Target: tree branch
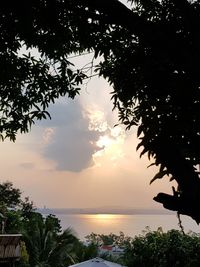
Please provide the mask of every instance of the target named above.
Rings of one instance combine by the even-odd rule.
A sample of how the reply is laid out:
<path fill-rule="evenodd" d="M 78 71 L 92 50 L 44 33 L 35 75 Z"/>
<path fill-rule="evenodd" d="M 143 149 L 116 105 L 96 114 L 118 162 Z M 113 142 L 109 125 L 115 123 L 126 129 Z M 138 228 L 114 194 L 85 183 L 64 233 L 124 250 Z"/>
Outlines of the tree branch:
<path fill-rule="evenodd" d="M 139 15 L 128 8 L 118 0 L 81 0 L 80 2 L 85 4 L 89 7 L 95 8 L 97 10 L 102 13 L 106 19 L 107 23 L 120 25 L 126 28 L 132 32 L 132 33 L 137 35 L 141 35 L 142 32 L 146 32 L 152 27 L 151 23 L 145 20 L 140 16 Z"/>

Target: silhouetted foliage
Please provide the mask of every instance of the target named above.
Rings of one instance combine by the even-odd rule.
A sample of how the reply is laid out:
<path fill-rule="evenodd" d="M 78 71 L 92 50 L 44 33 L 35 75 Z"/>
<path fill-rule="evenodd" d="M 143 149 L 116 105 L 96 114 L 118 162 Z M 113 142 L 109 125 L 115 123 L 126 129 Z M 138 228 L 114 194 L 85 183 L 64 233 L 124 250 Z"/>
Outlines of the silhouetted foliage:
<path fill-rule="evenodd" d="M 25 197 L 25 199 L 23 202 L 21 199 L 21 212 L 24 219 L 29 218 L 27 217 L 31 216 L 32 213 L 36 211 L 36 207 L 35 209 L 33 201 L 30 201 L 29 197 Z"/>
<path fill-rule="evenodd" d="M 12 182 L 8 181 L 0 183 L 0 228 L 2 233 L 20 233 L 23 227 L 23 221 L 28 217 L 30 213 L 33 213 L 35 209 L 34 210 L 33 202 L 29 201 L 29 199 L 27 196 L 24 201 L 21 196 L 22 192 L 21 193 L 20 189 L 14 187 Z"/>
<path fill-rule="evenodd" d="M 85 245 L 83 242 L 80 242 L 76 244 L 75 255 L 74 259 L 76 263 L 81 262 L 94 258 L 98 256 L 98 249 L 97 245 L 93 244 L 93 243 Z"/>
<path fill-rule="evenodd" d="M 43 216 L 35 210 L 32 200 L 31 202 L 27 196 L 23 202 L 21 195 L 21 191 L 13 186 L 12 182 L 5 182 L 0 184 L 1 198 L 1 214 L 0 218 L 1 230 L 4 234 L 22 234 L 21 243 L 21 255 L 20 260 L 17 266 L 24 267 L 48 266 L 53 267 L 57 266 L 62 267 L 68 266 L 77 262 L 89 259 L 97 255 L 97 247 L 92 245 L 86 246 L 76 237 L 76 233 L 70 228 L 62 230 L 60 221 L 56 216 L 51 214 Z"/>
<path fill-rule="evenodd" d="M 76 246 L 79 242 L 72 229 L 67 229 L 62 232 L 60 231 L 60 227 L 59 220 L 55 216 L 49 215 L 45 218 L 39 213 L 33 212 L 31 216 L 26 221 L 24 225 L 23 236 L 26 246 L 29 257 L 29 263 L 31 267 L 38 266 L 67 266 L 71 264 L 75 263 L 74 258 L 76 254 Z"/>
<path fill-rule="evenodd" d="M 1 68 L 0 81 L 0 108 L 1 112 L 0 125 L 0 132 L 3 138 L 8 137 L 14 141 L 17 131 L 27 132 L 34 120 L 48 117 L 47 106 L 59 97 L 67 95 L 73 98 L 79 92 L 81 84 L 87 77 L 83 70 L 78 69 L 70 63 L 69 56 L 73 54 L 80 54 L 84 52 L 94 52 L 94 57 L 99 58 L 100 62 L 95 68 L 96 73 L 108 80 L 113 89 L 113 95 L 114 107 L 119 109 L 119 119 L 128 127 L 137 126 L 140 140 L 138 147 L 142 147 L 141 155 L 147 153 L 148 157 L 155 159 L 155 165 L 160 167 L 159 173 L 151 181 L 170 175 L 170 180 L 176 180 L 178 185 L 177 189 L 173 188 L 173 195 L 159 193 L 154 199 L 163 204 L 165 208 L 190 216 L 200 223 L 200 185 L 199 174 L 196 167 L 200 162 L 200 115 L 199 111 L 200 103 L 200 72 L 199 68 L 200 52 L 200 33 L 198 28 L 200 15 L 200 1 L 156 0 L 147 1 L 141 0 L 129 0 L 133 10 L 128 8 L 117 0 L 58 0 L 46 1 L 42 0 L 30 1 L 23 0 L 14 2 L 10 0 L 0 2 L 0 25 L 1 29 L 0 54 L 0 64 Z M 22 47 L 31 49 L 36 48 L 37 56 L 33 55 L 32 50 L 23 56 Z"/>
<path fill-rule="evenodd" d="M 12 208 L 16 206 L 19 206 L 21 202 L 21 191 L 18 189 L 14 188 L 12 182 L 6 181 L 7 182 L 0 183 L 0 202 L 2 206 L 5 206 L 9 208 Z"/>
<path fill-rule="evenodd" d="M 86 237 L 89 241 L 98 244 L 99 246 L 102 244 L 109 244 L 116 245 L 116 240 L 120 240 L 119 246 L 125 250 L 122 253 L 116 256 L 115 254 L 110 254 L 104 255 L 105 259 L 121 264 L 122 266 L 135 267 L 146 267 L 150 266 L 157 267 L 166 267 L 170 266 L 179 267 L 198 267 L 200 260 L 200 235 L 192 232 L 185 234 L 180 231 L 176 230 L 171 230 L 164 232 L 160 226 L 156 231 L 151 231 L 149 227 L 145 227 L 147 228 L 139 235 L 132 237 L 125 236 L 122 232 L 118 235 L 114 234 L 105 235 L 93 233 Z"/>
<path fill-rule="evenodd" d="M 92 233 L 88 235 L 85 237 L 86 241 L 93 244 L 98 246 L 105 245 L 115 245 L 121 247 L 123 247 L 127 245 L 131 242 L 132 238 L 131 239 L 128 235 L 127 237 L 123 232 L 120 232 L 119 235 L 112 233 L 111 233 L 108 235 L 104 234 L 100 234 Z"/>

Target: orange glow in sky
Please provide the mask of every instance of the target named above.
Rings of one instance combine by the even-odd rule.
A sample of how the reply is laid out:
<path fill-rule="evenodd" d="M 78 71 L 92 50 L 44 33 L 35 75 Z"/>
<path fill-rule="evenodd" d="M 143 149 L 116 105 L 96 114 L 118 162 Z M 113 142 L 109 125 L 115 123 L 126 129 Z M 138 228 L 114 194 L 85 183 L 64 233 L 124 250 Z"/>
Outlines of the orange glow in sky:
<path fill-rule="evenodd" d="M 114 127 L 118 122 L 117 113 L 112 111 L 113 104 L 110 100 L 110 93 L 111 89 L 105 81 L 100 79 L 94 78 L 88 85 L 87 90 L 82 90 L 81 96 L 72 101 L 62 99 L 55 107 L 51 115 L 53 120 L 36 123 L 29 134 L 23 135 L 19 134 L 15 143 L 7 141 L 0 143 L 1 148 L 0 161 L 1 174 L 0 179 L 1 182 L 8 180 L 12 181 L 16 187 L 20 188 L 25 196 L 29 196 L 38 207 L 67 208 L 101 207 L 103 206 L 138 207 L 162 207 L 156 203 L 151 199 L 159 192 L 171 192 L 171 186 L 168 181 L 168 178 L 156 181 L 149 187 L 149 182 L 156 172 L 155 168 L 146 168 L 150 163 L 146 157 L 139 159 L 139 152 L 136 152 L 136 147 L 138 143 L 136 136 L 136 129 L 126 132 L 121 125 Z M 106 215 L 96 215 L 95 220 L 105 222 L 113 219 L 111 215 Z"/>

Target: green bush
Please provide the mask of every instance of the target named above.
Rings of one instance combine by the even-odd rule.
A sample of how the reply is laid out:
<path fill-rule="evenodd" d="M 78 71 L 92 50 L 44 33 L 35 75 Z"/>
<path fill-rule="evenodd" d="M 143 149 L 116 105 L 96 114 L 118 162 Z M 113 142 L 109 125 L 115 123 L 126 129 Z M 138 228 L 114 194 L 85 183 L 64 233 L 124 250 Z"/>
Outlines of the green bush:
<path fill-rule="evenodd" d="M 126 266 L 131 267 L 144 267 L 148 266 L 155 267 L 184 267 L 200 267 L 200 235 L 192 233 L 188 234 L 184 234 L 177 230 L 171 230 L 166 233 L 163 232 L 161 228 L 156 231 L 152 231 L 148 230 L 144 235 L 140 235 L 134 238 L 128 247 L 126 248 L 123 259 Z"/>

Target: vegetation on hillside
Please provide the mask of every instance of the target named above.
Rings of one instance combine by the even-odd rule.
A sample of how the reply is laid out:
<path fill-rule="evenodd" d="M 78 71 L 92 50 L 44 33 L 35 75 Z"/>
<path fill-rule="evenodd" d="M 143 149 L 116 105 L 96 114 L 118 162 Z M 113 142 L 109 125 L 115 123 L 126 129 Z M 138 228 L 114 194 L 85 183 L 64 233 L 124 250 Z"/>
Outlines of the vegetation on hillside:
<path fill-rule="evenodd" d="M 0 204 L 1 202 L 0 211 L 0 225 L 2 233 L 11 234 L 18 233 L 22 234 L 22 239 L 21 246 L 22 256 L 18 267 L 65 267 L 78 262 L 97 256 L 97 250 L 96 246 L 90 245 L 86 247 L 76 236 L 75 232 L 70 228 L 63 230 L 61 229 L 60 220 L 55 216 L 50 214 L 45 217 L 38 213 L 29 199 L 22 200 L 21 195 L 21 190 L 14 188 L 11 182 L 0 183 Z"/>
<path fill-rule="evenodd" d="M 19 263 L 19 267 L 66 267 L 72 264 L 84 261 L 96 257 L 98 253 L 100 246 L 105 245 L 113 245 L 123 249 L 123 253 L 117 255 L 109 254 L 100 255 L 107 260 L 113 261 L 129 267 L 166 267 L 170 266 L 179 267 L 198 267 L 200 260 L 200 235 L 193 233 L 186 234 L 177 230 L 171 230 L 165 233 L 160 227 L 157 231 L 152 231 L 148 228 L 141 235 L 133 237 L 126 236 L 122 231 L 119 235 L 112 233 L 108 235 L 102 234 L 92 233 L 86 237 L 87 246 L 77 238 L 73 230 L 69 228 L 63 231 L 61 227 L 59 219 L 54 215 L 48 215 L 44 217 L 33 208 L 33 203 L 26 198 L 24 202 L 21 197 L 21 191 L 13 187 L 11 182 L 0 183 L 0 191 L 1 191 L 0 200 L 1 204 L 0 209 L 1 214 L 0 219 L 1 230 L 5 233 L 22 233 L 21 252 L 21 259 Z"/>
<path fill-rule="evenodd" d="M 131 267 L 146 267 L 150 266 L 157 267 L 167 267 L 171 266 L 176 267 L 198 267 L 200 260 L 200 235 L 193 233 L 188 234 L 184 234 L 180 231 L 176 230 L 171 230 L 166 233 L 163 232 L 161 228 L 156 231 L 148 231 L 143 235 L 135 237 L 127 248 L 123 257 L 123 261 L 124 265 Z"/>
<path fill-rule="evenodd" d="M 182 233 L 181 231 L 175 230 L 171 230 L 167 232 L 163 232 L 161 227 L 156 231 L 152 231 L 147 227 L 140 235 L 133 237 L 128 237 L 121 233 L 118 235 L 112 233 L 108 235 L 98 234 L 93 233 L 86 237 L 87 239 L 96 244 L 113 245 L 118 245 L 124 249 L 124 253 L 119 256 L 111 253 L 103 254 L 105 255 L 101 256 L 107 260 L 110 260 L 129 267 L 167 267 L 171 266 L 176 267 L 198 267 L 200 260 L 200 235 L 192 232 L 187 234 Z"/>

